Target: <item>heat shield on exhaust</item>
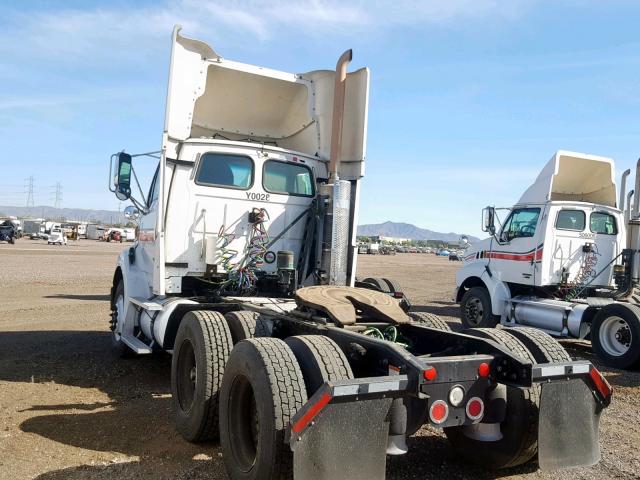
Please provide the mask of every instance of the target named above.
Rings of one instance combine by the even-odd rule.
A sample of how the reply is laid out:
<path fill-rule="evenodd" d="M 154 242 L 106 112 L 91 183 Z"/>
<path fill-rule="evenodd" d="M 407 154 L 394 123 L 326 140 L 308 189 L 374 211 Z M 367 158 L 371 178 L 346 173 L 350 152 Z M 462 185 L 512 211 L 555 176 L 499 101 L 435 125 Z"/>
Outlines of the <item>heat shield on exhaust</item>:
<path fill-rule="evenodd" d="M 596 464 L 600 459 L 599 434 L 599 424 L 601 408 L 587 384 L 581 378 L 567 381 L 559 381 L 542 384 L 539 418 L 539 465 L 542 470 L 551 470 Z"/>

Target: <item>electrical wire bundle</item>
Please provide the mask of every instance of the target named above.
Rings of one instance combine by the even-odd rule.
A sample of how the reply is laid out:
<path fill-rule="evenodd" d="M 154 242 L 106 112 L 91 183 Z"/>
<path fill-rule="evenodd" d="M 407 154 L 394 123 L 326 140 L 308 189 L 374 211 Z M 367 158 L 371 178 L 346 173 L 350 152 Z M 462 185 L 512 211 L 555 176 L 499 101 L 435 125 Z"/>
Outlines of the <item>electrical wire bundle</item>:
<path fill-rule="evenodd" d="M 251 213 L 251 231 L 245 249 L 245 254 L 241 261 L 235 264 L 230 263 L 237 256 L 238 251 L 226 248 L 235 237 L 234 235 L 225 233 L 224 227 L 220 228 L 219 237 L 223 240 L 220 249 L 221 265 L 228 275 L 227 281 L 223 284 L 221 289 L 245 295 L 255 292 L 257 280 L 256 271 L 263 266 L 269 238 L 264 222 L 269 219 L 267 211 L 262 208 L 256 209 Z"/>
<path fill-rule="evenodd" d="M 383 330 L 381 330 L 372 326 L 367 328 L 364 332 L 364 335 L 370 336 L 376 338 L 389 341 L 397 344 L 405 348 L 409 347 L 408 343 L 401 341 L 405 339 L 400 338 L 397 327 L 393 325 L 390 325 Z"/>
<path fill-rule="evenodd" d="M 592 250 L 586 253 L 582 263 L 574 281 L 569 285 L 567 287 L 567 291 L 564 296 L 565 300 L 571 301 L 576 298 L 593 279 L 597 274 L 596 269 L 595 268 L 598 262 L 598 256 L 597 247 L 594 245 Z"/>

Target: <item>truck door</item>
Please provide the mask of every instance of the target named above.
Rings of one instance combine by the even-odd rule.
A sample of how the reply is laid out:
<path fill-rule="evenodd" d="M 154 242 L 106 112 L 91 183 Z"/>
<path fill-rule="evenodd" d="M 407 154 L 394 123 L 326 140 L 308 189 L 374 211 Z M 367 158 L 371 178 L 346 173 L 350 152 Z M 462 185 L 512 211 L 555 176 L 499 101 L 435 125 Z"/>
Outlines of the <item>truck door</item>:
<path fill-rule="evenodd" d="M 593 286 L 609 286 L 611 283 L 613 264 L 611 262 L 620 252 L 623 247 L 620 241 L 623 237 L 619 235 L 620 227 L 616 221 L 616 217 L 609 212 L 596 210 L 591 212 L 589 216 L 589 230 L 593 235 L 596 251 L 595 257 L 597 262 L 592 268 L 594 274 L 601 272 L 593 282 Z"/>
<path fill-rule="evenodd" d="M 507 219 L 500 234 L 501 244 L 494 243 L 489 256 L 491 260 L 490 268 L 502 281 L 522 284 L 533 285 L 535 280 L 535 270 L 539 247 L 537 239 L 541 236 L 537 234 L 540 221 L 541 208 L 536 207 L 514 208 Z"/>
<path fill-rule="evenodd" d="M 587 216 L 583 210 L 575 207 L 562 207 L 555 216 L 555 220 L 552 245 L 547 246 L 551 255 L 549 263 L 545 263 L 545 270 L 543 274 L 543 284 L 558 284 L 564 282 L 573 283 L 578 275 L 584 258 L 583 246 L 586 242 L 590 242 L 593 236 L 590 232 L 585 232 Z"/>
<path fill-rule="evenodd" d="M 136 263 L 138 267 L 144 274 L 147 278 L 147 285 L 153 285 L 155 291 L 158 288 L 157 281 L 154 277 L 154 271 L 157 266 L 155 259 L 159 259 L 157 223 L 159 183 L 159 167 L 153 178 L 147 199 L 147 213 L 141 216 L 139 221 L 138 244 L 136 251 Z"/>

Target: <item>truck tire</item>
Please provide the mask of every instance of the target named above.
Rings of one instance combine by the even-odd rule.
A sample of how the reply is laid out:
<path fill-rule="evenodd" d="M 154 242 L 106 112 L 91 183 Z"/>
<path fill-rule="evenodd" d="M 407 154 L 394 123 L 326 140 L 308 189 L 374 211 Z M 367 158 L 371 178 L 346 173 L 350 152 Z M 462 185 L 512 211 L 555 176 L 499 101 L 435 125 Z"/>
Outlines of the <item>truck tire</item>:
<path fill-rule="evenodd" d="M 463 296 L 460 304 L 461 308 L 461 322 L 465 328 L 486 328 L 494 327 L 499 323 L 500 317 L 492 313 L 490 294 L 486 288 L 482 287 L 471 287 Z"/>
<path fill-rule="evenodd" d="M 391 289 L 389 285 L 384 279 L 376 277 L 367 277 L 362 280 L 362 283 L 366 283 L 374 286 L 378 290 L 385 293 L 391 293 Z"/>
<path fill-rule="evenodd" d="M 630 369 L 640 366 L 640 309 L 633 304 L 613 303 L 602 308 L 594 317 L 591 330 L 591 339 L 593 352 L 608 366 L 621 369 Z"/>
<path fill-rule="evenodd" d="M 117 332 L 118 328 L 118 325 L 124 322 L 124 285 L 123 280 L 119 280 L 114 293 L 110 323 L 111 336 L 111 343 L 113 351 L 118 357 L 125 358 L 132 358 L 136 356 L 135 352 L 124 343 Z"/>
<path fill-rule="evenodd" d="M 408 314 L 414 322 L 422 324 L 428 327 L 440 330 L 447 331 L 452 331 L 449 325 L 437 315 L 425 312 L 409 312 Z"/>
<path fill-rule="evenodd" d="M 571 361 L 571 358 L 562 345 L 558 343 L 555 339 L 545 332 L 529 327 L 512 327 L 510 328 L 505 328 L 501 330 L 513 336 L 522 342 L 532 355 L 537 363 L 564 362 Z"/>
<path fill-rule="evenodd" d="M 287 338 L 285 342 L 290 348 L 297 360 L 303 375 L 307 396 L 310 397 L 327 381 L 351 379 L 354 375 L 345 355 L 335 342 L 329 338 L 321 335 L 302 335 Z"/>
<path fill-rule="evenodd" d="M 400 307 L 407 313 L 411 307 L 411 304 L 407 296 L 405 295 L 403 290 L 399 283 L 391 279 L 375 277 L 367 277 L 362 280 L 361 283 L 366 284 L 365 288 L 369 288 L 369 284 L 374 289 L 394 296 L 394 298 L 399 298 L 401 299 L 399 303 Z M 400 297 L 393 295 L 396 291 L 402 294 Z"/>
<path fill-rule="evenodd" d="M 263 320 L 260 319 L 260 314 L 252 311 L 232 311 L 224 315 L 229 327 L 234 345 L 243 340 L 256 337 L 264 337 L 271 336 L 268 327 Z"/>
<path fill-rule="evenodd" d="M 445 433 L 451 443 L 458 453 L 470 461 L 491 469 L 497 469 L 513 467 L 528 462 L 537 454 L 537 440 L 540 393 L 540 385 L 535 385 L 529 388 L 506 387 L 507 397 L 506 418 L 500 425 L 501 439 L 492 441 L 483 441 L 469 437 L 465 432 L 465 427 L 444 428 Z M 522 342 L 504 331 L 490 328 L 464 330 L 463 333 L 492 340 L 526 361 L 535 362 L 534 358 Z"/>
<path fill-rule="evenodd" d="M 224 316 L 218 312 L 199 310 L 186 312 L 182 319 L 175 339 L 171 370 L 171 384 L 172 400 L 177 430 L 187 441 L 194 442 L 218 439 L 219 430 L 219 392 L 227 360 L 233 346 L 230 332 Z"/>
<path fill-rule="evenodd" d="M 220 400 L 220 426 L 221 444 L 226 471 L 232 480 L 293 479 L 293 456 L 289 446 L 285 442 L 285 432 L 294 414 L 308 401 L 302 374 L 294 354 L 284 341 L 276 338 L 255 338 L 242 341 L 235 346 L 229 358 L 223 379 Z"/>

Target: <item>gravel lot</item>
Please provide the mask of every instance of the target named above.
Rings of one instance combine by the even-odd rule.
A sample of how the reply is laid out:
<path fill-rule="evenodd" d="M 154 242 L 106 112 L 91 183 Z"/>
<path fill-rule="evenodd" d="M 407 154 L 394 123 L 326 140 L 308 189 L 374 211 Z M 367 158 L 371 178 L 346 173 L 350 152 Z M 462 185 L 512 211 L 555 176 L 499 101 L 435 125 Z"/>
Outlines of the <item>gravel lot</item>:
<path fill-rule="evenodd" d="M 173 428 L 170 409 L 169 356 L 157 355 L 126 361 L 114 358 L 110 352 L 108 328 L 108 293 L 116 257 L 122 246 L 91 241 L 70 242 L 67 247 L 51 246 L 36 241 L 20 240 L 14 245 L 0 244 L 0 435 L 0 479 L 211 479 L 226 478 L 219 447 L 215 444 L 193 445 L 182 440 Z M 603 369 L 616 390 L 613 405 L 604 413 L 601 425 L 603 459 L 596 467 L 544 474 L 534 464 L 509 471 L 487 472 L 458 462 L 443 436 L 429 429 L 423 429 L 410 442 L 410 451 L 406 456 L 389 458 L 387 479 L 430 478 L 474 478 L 571 479 L 640 478 L 640 373 Z M 394 256 L 359 256 L 359 276 L 386 276 L 401 281 L 417 309 L 439 314 L 458 329 L 457 308 L 450 301 L 453 291 L 455 270 L 461 264 L 425 254 L 401 254 Z M 572 356 L 594 360 L 586 343 L 567 342 L 566 346 Z"/>

